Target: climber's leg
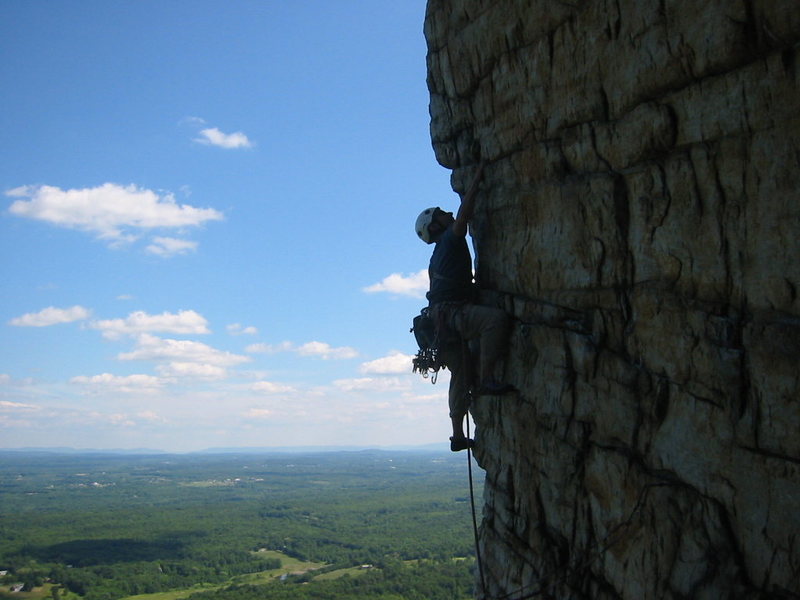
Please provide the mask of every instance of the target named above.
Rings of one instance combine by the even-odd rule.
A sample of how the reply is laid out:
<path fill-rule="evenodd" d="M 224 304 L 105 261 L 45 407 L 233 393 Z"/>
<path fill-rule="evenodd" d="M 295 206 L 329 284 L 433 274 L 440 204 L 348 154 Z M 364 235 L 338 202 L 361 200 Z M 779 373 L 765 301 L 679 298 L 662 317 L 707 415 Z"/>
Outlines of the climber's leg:
<path fill-rule="evenodd" d="M 510 327 L 510 319 L 504 311 L 496 308 L 477 305 L 465 305 L 456 316 L 455 321 L 456 327 L 466 339 L 474 339 L 479 341 L 479 369 L 478 376 L 482 393 L 503 393 L 512 389 L 510 385 L 498 383 L 494 375 L 495 365 L 507 349 Z"/>
<path fill-rule="evenodd" d="M 472 447 L 472 441 L 465 436 L 463 423 L 469 407 L 469 392 L 470 388 L 469 375 L 469 366 L 465 363 L 461 348 L 456 345 L 442 350 L 443 358 L 451 373 L 451 379 L 448 393 L 449 411 L 452 425 L 451 450 L 456 451 Z"/>

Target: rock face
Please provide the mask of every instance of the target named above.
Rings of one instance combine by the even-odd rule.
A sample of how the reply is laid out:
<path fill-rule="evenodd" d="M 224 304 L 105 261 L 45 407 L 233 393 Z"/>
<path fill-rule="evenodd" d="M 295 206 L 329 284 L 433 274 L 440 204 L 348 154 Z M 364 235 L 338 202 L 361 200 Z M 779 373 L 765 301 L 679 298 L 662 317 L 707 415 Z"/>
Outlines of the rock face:
<path fill-rule="evenodd" d="M 438 162 L 453 170 L 453 187 L 462 193 L 480 157 L 488 161 L 473 230 L 485 300 L 505 307 L 516 318 L 505 375 L 520 391 L 519 395 L 476 400 L 477 458 L 487 475 L 480 539 L 483 577 L 478 576 L 479 598 L 800 598 L 800 115 L 800 8 L 795 0 L 429 0 L 426 18 L 432 140 Z"/>

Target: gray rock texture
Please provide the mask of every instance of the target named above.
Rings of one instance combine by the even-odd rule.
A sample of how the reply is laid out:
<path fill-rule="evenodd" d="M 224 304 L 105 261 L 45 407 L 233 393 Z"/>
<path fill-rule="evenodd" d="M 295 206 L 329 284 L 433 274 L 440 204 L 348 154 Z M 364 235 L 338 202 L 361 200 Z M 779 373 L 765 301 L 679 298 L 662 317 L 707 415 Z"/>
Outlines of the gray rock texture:
<path fill-rule="evenodd" d="M 800 4 L 795 0 L 429 0 L 424 29 L 427 41 L 432 142 L 438 162 L 453 170 L 453 189 L 463 192 L 479 158 L 488 160 L 473 230 L 479 257 L 478 275 L 485 301 L 502 306 L 516 318 L 504 376 L 521 391 L 513 396 L 479 398 L 474 404 L 478 461 L 487 472 L 480 540 L 485 590 L 478 576 L 479 598 L 800 598 L 800 276 Z"/>

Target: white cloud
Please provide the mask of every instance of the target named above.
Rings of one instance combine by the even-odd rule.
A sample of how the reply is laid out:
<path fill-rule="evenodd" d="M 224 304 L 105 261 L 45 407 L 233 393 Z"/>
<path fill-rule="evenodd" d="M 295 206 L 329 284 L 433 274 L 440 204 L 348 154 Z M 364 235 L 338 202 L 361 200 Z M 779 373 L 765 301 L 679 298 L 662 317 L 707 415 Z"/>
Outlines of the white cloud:
<path fill-rule="evenodd" d="M 235 323 L 227 326 L 227 331 L 232 335 L 256 335 L 258 332 L 257 328 L 252 326 L 243 326 L 239 323 Z"/>
<path fill-rule="evenodd" d="M 33 378 L 14 379 L 11 375 L 2 373 L 0 373 L 0 386 L 10 386 L 21 387 L 32 386 L 35 382 Z"/>
<path fill-rule="evenodd" d="M 261 408 L 250 408 L 245 414 L 246 417 L 251 418 L 268 418 L 273 415 L 273 411 L 269 409 Z"/>
<path fill-rule="evenodd" d="M 155 368 L 162 376 L 170 378 L 197 378 L 209 380 L 216 380 L 225 378 L 227 375 L 227 370 L 223 367 L 216 365 L 188 362 L 172 361 L 165 364 L 159 365 Z"/>
<path fill-rule="evenodd" d="M 318 357 L 325 360 L 332 359 L 337 360 L 354 358 L 358 356 L 358 352 L 354 348 L 348 347 L 333 347 L 329 344 L 324 342 L 314 341 L 308 342 L 299 346 L 287 341 L 275 345 L 260 343 L 248 345 L 244 350 L 249 353 L 273 354 L 281 352 L 294 352 L 301 356 Z"/>
<path fill-rule="evenodd" d="M 437 386 L 440 388 L 438 392 L 430 394 L 416 394 L 404 397 L 403 402 L 407 404 L 435 405 L 447 403 L 448 387 L 445 381 L 445 385 Z"/>
<path fill-rule="evenodd" d="M 169 257 L 177 255 L 190 253 L 197 249 L 198 243 L 193 241 L 186 240 L 168 237 L 154 237 L 151 243 L 144 249 L 148 253 L 164 257 Z"/>
<path fill-rule="evenodd" d="M 107 423 L 113 426 L 132 427 L 136 426 L 136 422 L 131 419 L 127 414 L 122 413 L 104 414 L 97 412 L 91 412 L 87 415 L 92 419 L 101 422 Z"/>
<path fill-rule="evenodd" d="M 263 343 L 258 343 L 249 345 L 245 348 L 245 352 L 257 354 L 274 354 L 282 352 L 287 352 L 293 350 L 293 343 L 286 341 L 279 344 L 274 345 Z"/>
<path fill-rule="evenodd" d="M 196 341 L 167 339 L 161 338 L 147 334 L 142 334 L 138 340 L 138 348 L 132 352 L 118 355 L 121 360 L 161 360 L 165 359 L 223 366 L 230 366 L 249 361 L 248 357 L 233 354 L 226 351 L 221 351 L 202 343 Z"/>
<path fill-rule="evenodd" d="M 358 352 L 354 349 L 349 347 L 341 347 L 335 348 L 326 343 L 317 341 L 312 341 L 298 347 L 296 350 L 299 355 L 304 356 L 316 356 L 325 359 L 349 359 L 358 356 Z"/>
<path fill-rule="evenodd" d="M 360 378 L 340 379 L 333 382 L 334 386 L 339 389 L 346 392 L 367 391 L 373 393 L 380 393 L 402 389 L 406 389 L 408 385 L 403 383 L 397 378 Z"/>
<path fill-rule="evenodd" d="M 24 186 L 8 191 L 6 195 L 20 199 L 13 202 L 9 210 L 13 215 L 44 221 L 54 225 L 94 233 L 100 238 L 115 243 L 133 241 L 137 236 L 129 231 L 199 226 L 208 221 L 224 219 L 222 213 L 212 208 L 198 208 L 185 204 L 177 204 L 172 193 L 161 195 L 151 190 L 139 188 L 135 185 L 122 186 L 114 183 L 106 183 L 97 187 L 63 190 L 54 186 Z"/>
<path fill-rule="evenodd" d="M 68 323 L 87 319 L 92 314 L 90 310 L 78 305 L 64 309 L 52 307 L 45 308 L 37 313 L 29 313 L 13 319 L 9 323 L 10 325 L 24 327 L 43 327 L 57 324 Z"/>
<path fill-rule="evenodd" d="M 413 356 L 397 352 L 391 352 L 388 356 L 363 363 L 359 369 L 362 374 L 403 374 L 412 372 L 412 362 Z"/>
<path fill-rule="evenodd" d="M 164 339 L 148 334 L 141 334 L 137 341 L 137 348 L 130 352 L 117 355 L 120 360 L 146 360 L 160 363 L 156 368 L 161 375 L 167 377 L 199 377 L 209 379 L 221 379 L 227 375 L 225 368 L 250 361 L 249 357 L 219 350 L 200 342 L 185 340 Z"/>
<path fill-rule="evenodd" d="M 385 292 L 397 295 L 419 298 L 423 298 L 429 286 L 429 278 L 427 269 L 423 269 L 416 273 L 405 276 L 399 273 L 394 273 L 386 277 L 380 282 L 363 288 L 364 292 L 371 293 Z"/>
<path fill-rule="evenodd" d="M 32 411 L 39 410 L 39 408 L 35 406 L 27 404 L 9 401 L 0 400 L 0 410 L 5 411 Z"/>
<path fill-rule="evenodd" d="M 203 129 L 199 133 L 200 137 L 194 139 L 194 141 L 202 144 L 211 145 L 227 149 L 246 148 L 251 148 L 254 144 L 243 132 L 236 132 L 229 134 L 224 133 L 215 127 Z"/>
<path fill-rule="evenodd" d="M 163 385 L 163 381 L 157 377 L 144 374 L 137 374 L 125 376 L 119 376 L 108 373 L 92 376 L 79 376 L 73 377 L 70 381 L 71 383 L 85 386 L 96 391 L 106 391 L 108 390 L 120 393 L 140 393 L 144 392 L 151 393 L 157 390 Z"/>
<path fill-rule="evenodd" d="M 136 311 L 130 314 L 124 319 L 117 319 L 94 321 L 90 324 L 90 327 L 101 331 L 103 336 L 112 339 L 116 339 L 123 335 L 136 335 L 151 332 L 162 332 L 178 334 L 205 334 L 209 333 L 206 319 L 198 313 L 192 310 L 181 310 L 177 314 L 166 312 L 156 315 L 150 315 L 143 311 Z"/>
<path fill-rule="evenodd" d="M 258 381 L 249 386 L 249 389 L 256 392 L 270 394 L 282 394 L 295 392 L 297 390 L 291 386 L 276 383 L 268 381 Z"/>
<path fill-rule="evenodd" d="M 137 417 L 145 421 L 163 423 L 168 421 L 153 411 L 144 411 L 136 414 Z"/>

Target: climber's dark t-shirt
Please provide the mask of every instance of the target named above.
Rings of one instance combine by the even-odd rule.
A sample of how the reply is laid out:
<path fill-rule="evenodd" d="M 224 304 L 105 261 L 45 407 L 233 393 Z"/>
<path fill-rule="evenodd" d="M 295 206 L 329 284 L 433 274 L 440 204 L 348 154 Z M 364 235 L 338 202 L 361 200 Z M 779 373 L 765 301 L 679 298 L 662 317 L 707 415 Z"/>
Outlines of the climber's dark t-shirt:
<path fill-rule="evenodd" d="M 451 225 L 445 231 L 436 245 L 429 264 L 430 289 L 427 296 L 430 306 L 441 302 L 462 301 L 471 300 L 473 292 L 471 258 L 465 237 L 454 235 Z"/>

